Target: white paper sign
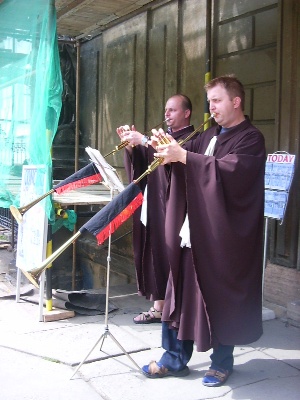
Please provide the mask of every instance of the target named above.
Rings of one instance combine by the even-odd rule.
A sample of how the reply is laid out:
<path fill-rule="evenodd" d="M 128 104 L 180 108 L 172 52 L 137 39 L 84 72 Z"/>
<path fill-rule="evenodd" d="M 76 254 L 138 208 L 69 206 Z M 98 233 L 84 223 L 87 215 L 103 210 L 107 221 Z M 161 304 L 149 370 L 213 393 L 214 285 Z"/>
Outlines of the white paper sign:
<path fill-rule="evenodd" d="M 16 257 L 16 266 L 21 269 L 26 271 L 38 268 L 43 260 L 45 259 L 47 242 L 47 230 L 48 220 L 44 208 L 44 200 L 42 200 L 26 211 L 23 216 L 23 221 L 18 226 L 17 254 Z M 20 200 L 20 205 L 23 206 L 28 204 L 40 197 L 47 191 L 46 185 L 47 181 L 47 168 L 44 166 L 32 166 L 28 165 L 23 167 Z"/>

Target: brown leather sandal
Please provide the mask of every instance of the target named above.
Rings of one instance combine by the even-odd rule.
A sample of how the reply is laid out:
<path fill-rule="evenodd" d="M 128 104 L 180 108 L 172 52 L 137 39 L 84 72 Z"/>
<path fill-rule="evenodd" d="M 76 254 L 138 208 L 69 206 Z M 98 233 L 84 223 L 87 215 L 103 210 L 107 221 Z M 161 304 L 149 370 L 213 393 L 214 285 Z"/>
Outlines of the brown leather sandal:
<path fill-rule="evenodd" d="M 222 385 L 226 382 L 232 371 L 224 370 L 220 371 L 222 370 L 209 369 L 205 374 L 202 381 L 202 384 L 206 386 L 213 387 L 217 387 Z"/>
<path fill-rule="evenodd" d="M 134 323 L 137 324 L 141 324 L 160 323 L 161 321 L 162 313 L 161 311 L 157 311 L 154 307 L 151 307 L 149 311 L 140 313 L 139 315 L 133 318 Z"/>
<path fill-rule="evenodd" d="M 157 378 L 172 377 L 183 377 L 187 376 L 190 372 L 189 368 L 186 365 L 182 370 L 176 371 L 170 371 L 159 362 L 153 361 L 152 360 L 149 364 L 142 367 L 142 373 L 149 378 L 153 379 Z"/>

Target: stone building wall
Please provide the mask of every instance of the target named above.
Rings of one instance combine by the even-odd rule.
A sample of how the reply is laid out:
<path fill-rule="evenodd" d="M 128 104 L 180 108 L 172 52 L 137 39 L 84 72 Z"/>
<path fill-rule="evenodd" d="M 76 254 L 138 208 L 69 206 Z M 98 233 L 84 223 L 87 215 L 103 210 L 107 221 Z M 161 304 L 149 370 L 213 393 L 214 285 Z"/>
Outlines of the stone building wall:
<path fill-rule="evenodd" d="M 264 134 L 268 153 L 280 150 L 299 155 L 299 76 L 299 4 L 297 0 L 284 1 L 270 0 L 216 0 L 208 3 L 204 0 L 157 1 L 154 7 L 109 29 L 81 46 L 80 118 L 83 146 L 97 147 L 104 155 L 119 143 L 115 131 L 118 126 L 125 124 L 135 124 L 138 130 L 146 131 L 164 119 L 164 103 L 170 95 L 180 91 L 189 96 L 193 103 L 192 123 L 197 127 L 203 120 L 206 109 L 203 87 L 208 64 L 211 76 L 230 73 L 236 74 L 246 87 L 246 113 Z M 270 222 L 267 255 L 269 260 L 265 280 L 265 299 L 287 309 L 287 303 L 299 299 L 299 205 L 300 199 L 299 184 L 292 187 L 286 218 L 282 226 L 274 220 Z M 126 226 L 127 230 L 114 236 L 118 244 L 113 250 L 120 264 L 128 266 L 127 276 L 123 266 L 116 282 L 134 281 L 130 221 Z M 101 281 L 95 268 L 105 269 L 105 257 L 101 261 L 93 248 L 88 249 L 86 242 L 82 247 L 78 246 L 78 268 L 88 270 L 88 282 L 95 273 L 97 286 Z M 125 183 L 127 182 L 123 166 L 123 153 L 119 152 L 106 160 L 116 168 Z M 290 294 L 291 287 L 279 278 L 280 272 L 296 286 L 295 300 L 282 294 Z M 294 178 L 298 180 L 298 161 Z M 207 18 L 207 11 L 211 11 L 211 19 Z M 207 4 L 211 4 L 211 10 L 207 10 Z M 210 32 L 211 40 L 206 44 Z"/>

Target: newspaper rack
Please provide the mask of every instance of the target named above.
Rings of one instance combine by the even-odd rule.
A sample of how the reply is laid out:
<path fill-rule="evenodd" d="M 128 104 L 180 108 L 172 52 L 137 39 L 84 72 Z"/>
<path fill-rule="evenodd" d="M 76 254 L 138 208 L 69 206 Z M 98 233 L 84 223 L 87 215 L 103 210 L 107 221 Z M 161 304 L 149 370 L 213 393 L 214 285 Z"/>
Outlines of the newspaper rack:
<path fill-rule="evenodd" d="M 283 222 L 288 201 L 289 193 L 294 174 L 295 164 L 295 155 L 292 155 L 284 151 L 278 151 L 272 154 L 268 154 L 266 163 L 265 176 L 265 202 L 264 211 L 265 223 L 264 244 L 263 267 L 263 287 L 264 285 L 264 277 L 267 259 L 267 250 L 268 224 L 269 218 L 280 220 L 280 226 Z"/>

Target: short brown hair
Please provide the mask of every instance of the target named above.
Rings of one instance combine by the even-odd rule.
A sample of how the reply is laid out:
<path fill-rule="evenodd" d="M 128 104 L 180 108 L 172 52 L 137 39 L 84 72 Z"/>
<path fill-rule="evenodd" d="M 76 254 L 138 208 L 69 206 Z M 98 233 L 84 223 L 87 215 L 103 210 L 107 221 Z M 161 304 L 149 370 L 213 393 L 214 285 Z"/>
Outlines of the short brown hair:
<path fill-rule="evenodd" d="M 226 75 L 214 78 L 206 84 L 205 83 L 204 88 L 206 91 L 218 85 L 219 85 L 225 88 L 230 98 L 232 99 L 235 97 L 239 97 L 241 100 L 241 106 L 242 110 L 244 110 L 245 100 L 245 93 L 244 88 L 241 82 L 232 74 L 228 75 Z"/>
<path fill-rule="evenodd" d="M 181 99 L 182 102 L 181 103 L 182 108 L 185 112 L 185 110 L 190 110 L 190 115 L 192 112 L 192 103 L 189 97 L 183 94 L 179 93 L 169 97 L 172 98 L 177 97 Z"/>

